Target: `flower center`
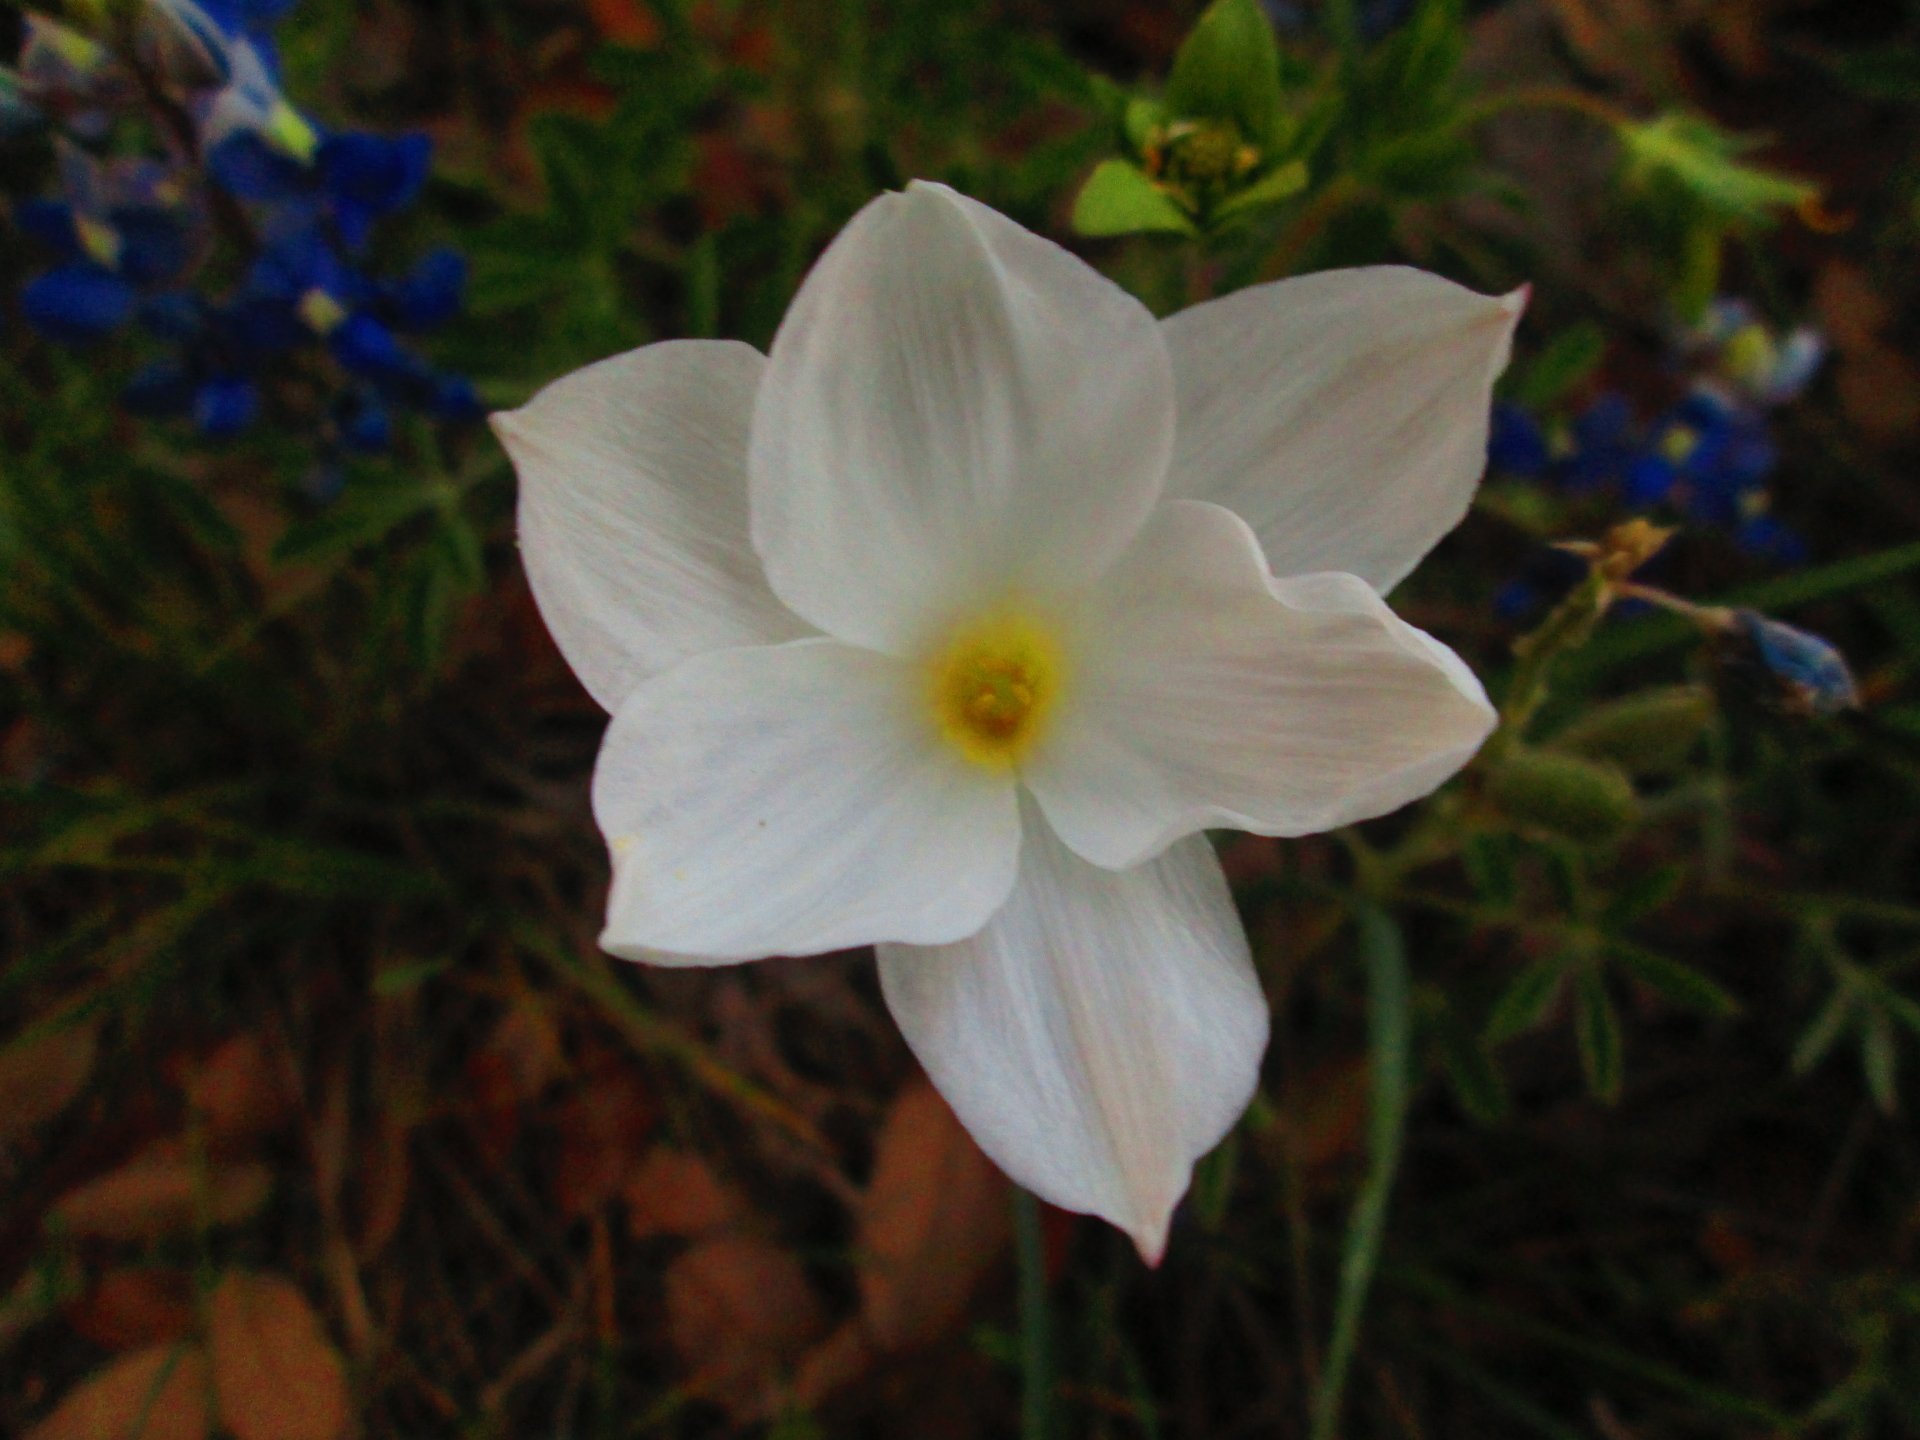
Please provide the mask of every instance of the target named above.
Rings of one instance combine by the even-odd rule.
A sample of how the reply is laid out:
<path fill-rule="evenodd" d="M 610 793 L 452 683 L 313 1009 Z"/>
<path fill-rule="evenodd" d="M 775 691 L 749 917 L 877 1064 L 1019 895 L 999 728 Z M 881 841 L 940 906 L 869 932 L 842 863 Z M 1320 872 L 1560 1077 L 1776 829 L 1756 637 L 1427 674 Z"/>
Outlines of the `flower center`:
<path fill-rule="evenodd" d="M 970 761 L 994 769 L 1015 765 L 1038 741 L 1057 703 L 1063 676 L 1062 652 L 1054 633 L 1025 614 L 999 610 L 956 627 L 932 656 L 928 666 L 928 697 L 938 731 Z"/>

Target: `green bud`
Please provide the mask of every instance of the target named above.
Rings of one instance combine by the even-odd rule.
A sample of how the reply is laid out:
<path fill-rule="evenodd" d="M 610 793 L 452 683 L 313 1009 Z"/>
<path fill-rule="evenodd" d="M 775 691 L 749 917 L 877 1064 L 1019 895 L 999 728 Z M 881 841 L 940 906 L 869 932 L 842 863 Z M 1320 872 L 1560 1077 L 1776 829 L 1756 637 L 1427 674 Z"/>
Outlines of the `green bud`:
<path fill-rule="evenodd" d="M 1683 767 L 1713 719 L 1716 707 L 1712 693 L 1701 685 L 1679 685 L 1648 690 L 1599 706 L 1573 722 L 1550 741 L 1552 750 L 1610 763 L 1634 775 L 1671 773 Z"/>
<path fill-rule="evenodd" d="M 1177 53 L 1166 92 L 1166 108 L 1172 118 L 1226 121 L 1257 145 L 1271 144 L 1276 137 L 1281 111 L 1280 54 L 1273 29 L 1258 0 L 1215 0 L 1197 22 Z"/>
<path fill-rule="evenodd" d="M 1639 802 L 1630 780 L 1619 768 L 1573 755 L 1518 748 L 1498 763 L 1489 777 L 1489 794 L 1501 810 L 1523 826 L 1542 830 L 1584 844 L 1601 844 L 1619 838 L 1638 821 Z"/>

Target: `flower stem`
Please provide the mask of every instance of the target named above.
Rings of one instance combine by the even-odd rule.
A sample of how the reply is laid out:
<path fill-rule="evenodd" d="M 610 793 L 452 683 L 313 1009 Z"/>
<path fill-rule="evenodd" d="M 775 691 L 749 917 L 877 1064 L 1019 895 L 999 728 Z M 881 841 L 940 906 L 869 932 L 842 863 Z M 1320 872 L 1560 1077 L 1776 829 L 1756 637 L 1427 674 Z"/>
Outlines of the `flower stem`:
<path fill-rule="evenodd" d="M 1367 970 L 1370 1037 L 1371 1107 L 1369 1122 L 1369 1170 L 1354 1205 L 1344 1249 L 1333 1327 L 1321 1375 L 1312 1400 L 1311 1440 L 1335 1440 L 1339 1430 L 1342 1397 L 1384 1235 L 1388 1203 L 1401 1154 L 1411 1079 L 1411 987 L 1400 929 L 1384 910 L 1369 903 L 1358 910 L 1359 946 Z"/>
<path fill-rule="evenodd" d="M 1051 1318 L 1038 1200 L 1026 1190 L 1015 1187 L 1012 1200 L 1019 1285 L 1019 1308 L 1023 1378 L 1021 1425 L 1021 1440 L 1052 1440 L 1055 1433 L 1053 1409 L 1054 1387 Z"/>

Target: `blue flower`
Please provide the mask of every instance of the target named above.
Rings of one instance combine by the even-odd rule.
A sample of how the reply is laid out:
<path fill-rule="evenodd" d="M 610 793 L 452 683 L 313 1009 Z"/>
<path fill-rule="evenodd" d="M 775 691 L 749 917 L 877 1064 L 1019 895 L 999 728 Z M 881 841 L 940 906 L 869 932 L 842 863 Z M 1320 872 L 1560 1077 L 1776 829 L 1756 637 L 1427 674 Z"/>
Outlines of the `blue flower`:
<path fill-rule="evenodd" d="M 467 265 L 463 256 L 447 247 L 426 254 L 405 276 L 384 285 L 383 295 L 397 327 L 409 331 L 423 331 L 435 328 L 452 319 L 459 312 L 467 277 Z"/>
<path fill-rule="evenodd" d="M 51 339 L 77 344 L 96 340 L 119 328 L 133 315 L 139 293 L 129 282 L 93 261 L 78 261 L 55 267 L 29 281 L 21 292 L 22 313 L 30 326 Z"/>
<path fill-rule="evenodd" d="M 414 134 L 391 138 L 362 132 L 344 132 L 327 136 L 319 145 L 318 172 L 342 240 L 351 250 L 363 246 L 373 223 L 406 208 L 418 195 L 430 171 L 431 143 L 426 135 Z"/>
<path fill-rule="evenodd" d="M 1552 464 L 1547 437 L 1536 420 L 1521 407 L 1511 402 L 1501 401 L 1493 406 L 1489 442 L 1489 464 L 1494 469 L 1519 478 L 1530 479 L 1542 477 Z"/>
<path fill-rule="evenodd" d="M 259 404 L 258 389 L 251 380 L 235 375 L 215 375 L 203 381 L 193 395 L 191 411 L 194 422 L 201 433 L 211 438 L 228 438 L 246 429 L 256 417 Z"/>

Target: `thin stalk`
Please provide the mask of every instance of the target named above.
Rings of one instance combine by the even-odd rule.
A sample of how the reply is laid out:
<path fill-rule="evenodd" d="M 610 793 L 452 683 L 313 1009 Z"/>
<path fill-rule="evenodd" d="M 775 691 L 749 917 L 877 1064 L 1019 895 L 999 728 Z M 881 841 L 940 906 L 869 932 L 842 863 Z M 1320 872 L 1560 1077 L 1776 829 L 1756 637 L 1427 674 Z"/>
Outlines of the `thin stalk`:
<path fill-rule="evenodd" d="M 1052 1440 L 1055 1433 L 1052 1326 L 1038 1201 L 1026 1190 L 1016 1187 L 1012 1198 L 1019 1286 L 1019 1313 L 1023 1381 L 1021 1419 L 1021 1440 Z"/>
<path fill-rule="evenodd" d="M 1402 1149 L 1411 1078 L 1411 986 L 1400 930 L 1386 912 L 1369 903 L 1358 911 L 1359 946 L 1368 977 L 1372 1096 L 1369 1129 L 1369 1169 L 1354 1206 L 1344 1250 L 1333 1328 L 1320 1381 L 1313 1397 L 1310 1440 L 1334 1440 L 1339 1431 L 1342 1397 L 1384 1236 L 1388 1204 Z"/>

